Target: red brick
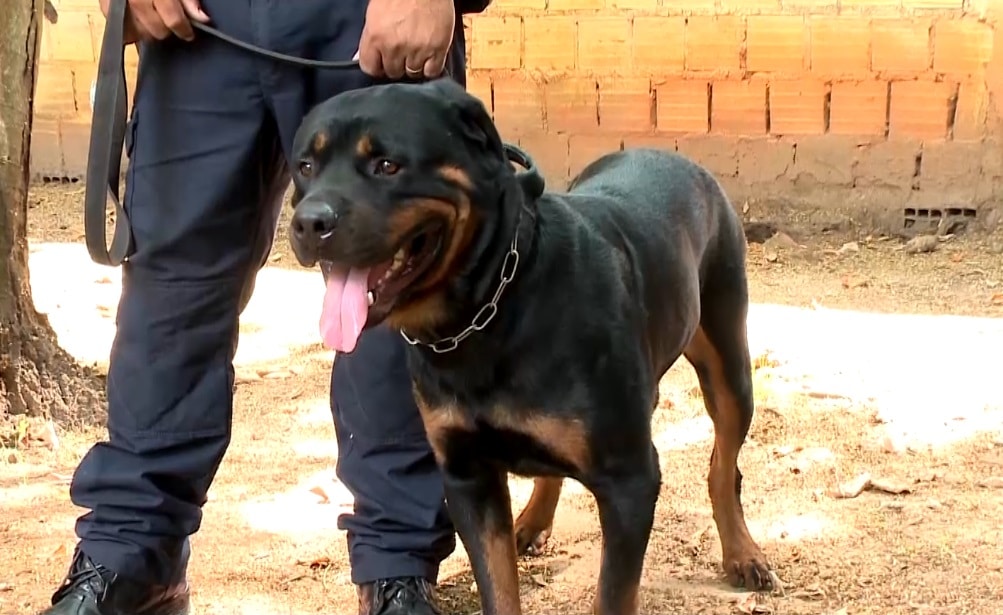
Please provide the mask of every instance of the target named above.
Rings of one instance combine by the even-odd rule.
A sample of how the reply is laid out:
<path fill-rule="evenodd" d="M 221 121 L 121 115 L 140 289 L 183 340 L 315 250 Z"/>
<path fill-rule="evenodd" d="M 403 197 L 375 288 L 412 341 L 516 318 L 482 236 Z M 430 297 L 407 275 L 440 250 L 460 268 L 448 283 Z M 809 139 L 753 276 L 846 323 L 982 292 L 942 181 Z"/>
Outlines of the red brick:
<path fill-rule="evenodd" d="M 980 140 L 985 136 L 987 113 L 989 102 L 989 93 L 984 81 L 974 79 L 960 83 L 954 120 L 953 133 L 953 139 L 959 141 Z"/>
<path fill-rule="evenodd" d="M 907 9 L 923 9 L 927 10 L 946 9 L 960 10 L 963 9 L 964 0 L 903 0 L 903 7 Z"/>
<path fill-rule="evenodd" d="M 527 17 L 524 21 L 524 42 L 523 59 L 526 69 L 536 69 L 548 72 L 558 72 L 572 70 L 575 66 L 577 31 L 577 23 L 574 17 L 548 17 Z"/>
<path fill-rule="evenodd" d="M 852 170 L 858 146 L 858 140 L 852 137 L 844 137 L 832 135 L 797 137 L 797 151 L 794 163 L 788 170 L 788 176 L 795 184 L 839 186 L 851 186 L 853 179 Z"/>
<path fill-rule="evenodd" d="M 87 161 L 89 148 L 90 130 L 90 122 L 77 122 L 67 121 L 61 123 L 61 139 L 65 176 L 70 177 L 83 177 L 86 173 Z"/>
<path fill-rule="evenodd" d="M 603 155 L 621 150 L 622 146 L 621 137 L 609 135 L 571 135 L 569 142 L 569 163 L 570 177 L 574 178 L 583 168 Z"/>
<path fill-rule="evenodd" d="M 894 187 L 910 191 L 915 178 L 916 158 L 921 150 L 921 142 L 914 140 L 898 140 L 896 141 L 883 141 L 857 147 L 856 160 L 853 171 L 855 185 L 859 187 L 871 186 Z"/>
<path fill-rule="evenodd" d="M 606 4 L 608 8 L 620 11 L 625 10 L 657 10 L 659 7 L 659 0 L 607 0 Z"/>
<path fill-rule="evenodd" d="M 719 179 L 737 176 L 738 166 L 734 138 L 716 135 L 701 135 L 697 136 L 689 136 L 677 139 L 677 152 L 702 166 Z"/>
<path fill-rule="evenodd" d="M 811 71 L 821 76 L 842 76 L 865 75 L 870 71 L 870 29 L 868 19 L 849 17 L 812 16 L 809 23 L 811 32 Z"/>
<path fill-rule="evenodd" d="M 547 13 L 585 10 L 598 10 L 604 8 L 604 0 L 548 0 L 547 7 Z"/>
<path fill-rule="evenodd" d="M 510 14 L 523 15 L 526 10 L 532 10 L 541 11 L 546 9 L 546 0 L 493 0 L 489 8 L 485 13 L 496 14 Z M 473 19 L 478 19 L 481 15 L 476 15 Z"/>
<path fill-rule="evenodd" d="M 976 198 L 981 170 L 980 165 L 971 163 L 981 157 L 983 147 L 982 143 L 945 142 L 923 143 L 919 183 L 919 189 L 936 191 L 941 199 L 959 202 L 971 201 Z"/>
<path fill-rule="evenodd" d="M 770 82 L 769 96 L 770 110 L 770 130 L 772 134 L 785 135 L 815 135 L 824 133 L 825 129 L 824 110 L 827 87 L 822 81 L 797 80 L 785 81 L 778 80 Z"/>
<path fill-rule="evenodd" d="M 695 80 L 675 79 L 655 85 L 656 97 L 656 129 L 661 132 L 684 133 L 704 133 L 708 132 L 709 114 L 709 83 L 705 80 Z"/>
<path fill-rule="evenodd" d="M 766 130 L 766 83 L 761 80 L 732 80 L 714 82 L 712 87 L 711 128 L 712 133 L 743 135 L 757 135 L 764 134 Z"/>
<path fill-rule="evenodd" d="M 524 134 L 543 131 L 544 100 L 540 85 L 529 79 L 517 76 L 502 77 L 497 75 L 493 80 L 494 121 L 504 139 L 513 139 Z"/>
<path fill-rule="evenodd" d="M 676 151 L 676 141 L 674 137 L 670 137 L 658 135 L 623 135 L 623 142 L 624 149 L 642 148 L 649 149 L 655 149 L 672 152 Z"/>
<path fill-rule="evenodd" d="M 830 133 L 840 135 L 881 136 L 885 135 L 886 125 L 888 87 L 885 81 L 863 81 L 861 82 L 836 82 L 832 84 L 830 110 Z"/>
<path fill-rule="evenodd" d="M 578 21 L 578 56 L 579 66 L 583 71 L 600 72 L 615 72 L 624 67 L 630 54 L 631 23 L 627 17 L 589 17 L 581 16 Z"/>
<path fill-rule="evenodd" d="M 881 19 L 872 21 L 872 39 L 871 58 L 872 68 L 877 71 L 888 72 L 921 72 L 930 68 L 931 62 L 929 47 L 931 24 L 929 20 L 917 20 L 905 21 L 897 19 Z"/>
<path fill-rule="evenodd" d="M 753 184 L 773 184 L 787 175 L 788 171 L 794 162 L 794 145 L 790 142 L 768 137 L 769 138 L 743 139 L 737 140 L 735 147 L 738 166 L 738 175 L 746 182 Z"/>
<path fill-rule="evenodd" d="M 761 13 L 768 14 L 781 8 L 781 4 L 780 0 L 721 0 L 721 12 L 726 13 Z"/>
<path fill-rule="evenodd" d="M 75 103 L 79 119 L 87 121 L 91 121 L 92 109 L 90 98 L 90 87 L 96 82 L 97 72 L 97 68 L 96 64 L 90 63 L 75 63 L 70 66 L 72 72 Z"/>
<path fill-rule="evenodd" d="M 898 81 L 892 83 L 889 117 L 889 138 L 945 139 L 947 136 L 949 106 L 955 91 L 954 85 L 949 83 L 928 81 Z"/>
<path fill-rule="evenodd" d="M 53 51 L 52 53 L 53 43 L 52 41 L 53 35 L 50 27 L 43 27 L 40 37 L 39 62 L 43 64 L 53 59 Z"/>
<path fill-rule="evenodd" d="M 494 17 L 482 16 L 472 21 L 471 34 L 470 69 L 516 69 L 521 67 L 520 51 L 522 40 L 522 20 L 518 17 Z"/>
<path fill-rule="evenodd" d="M 63 164 L 59 130 L 59 122 L 55 120 L 47 120 L 39 121 L 33 123 L 31 135 L 30 161 L 29 165 L 32 178 L 59 176 L 63 175 Z"/>
<path fill-rule="evenodd" d="M 53 59 L 58 60 L 93 62 L 97 60 L 96 51 L 92 42 L 91 20 L 89 13 L 78 11 L 64 11 L 60 11 L 58 24 L 46 24 L 45 29 L 52 29 L 51 50 Z"/>
<path fill-rule="evenodd" d="M 633 21 L 631 65 L 634 71 L 651 74 L 679 73 L 684 69 L 686 21 L 684 17 L 654 17 L 636 16 Z"/>
<path fill-rule="evenodd" d="M 686 35 L 686 52 L 685 65 L 688 70 L 697 71 L 711 71 L 722 72 L 739 70 L 741 45 L 744 34 L 744 24 L 741 17 L 733 16 L 692 16 L 688 19 Z"/>
<path fill-rule="evenodd" d="M 799 74 L 805 69 L 804 61 L 808 47 L 808 36 L 802 16 L 750 16 L 747 21 L 746 56 L 746 66 L 749 71 L 766 71 Z"/>
<path fill-rule="evenodd" d="M 893 10 L 897 11 L 901 6 L 901 0 L 840 0 L 840 5 L 842 9 L 861 10 L 868 11 L 883 10 Z"/>
<path fill-rule="evenodd" d="M 599 99 L 598 106 L 599 126 L 605 132 L 616 133 L 649 131 L 653 129 L 652 114 L 653 97 L 649 78 L 625 77 L 607 77 L 599 80 Z"/>
<path fill-rule="evenodd" d="M 562 190 L 566 187 L 569 176 L 568 163 L 568 139 L 567 135 L 538 132 L 520 137 L 519 144 L 535 161 L 544 177 L 547 190 Z"/>
<path fill-rule="evenodd" d="M 544 87 L 544 95 L 547 112 L 547 124 L 550 132 L 579 133 L 593 131 L 598 128 L 598 99 L 597 84 L 594 79 L 582 77 L 565 77 L 551 80 Z"/>
<path fill-rule="evenodd" d="M 960 19 L 956 20 L 942 19 L 934 26 L 934 58 L 933 65 L 935 72 L 957 75 L 970 75 L 979 73 L 985 69 L 993 53 L 993 30 L 988 24 L 968 19 Z"/>
<path fill-rule="evenodd" d="M 70 64 L 62 62 L 51 62 L 42 66 L 38 73 L 34 106 L 34 116 L 46 120 L 54 120 L 73 117 L 76 113 L 72 72 Z"/>
<path fill-rule="evenodd" d="M 486 73 L 468 72 L 466 79 L 466 90 L 480 100 L 490 114 L 493 110 L 492 103 L 492 85 L 490 77 Z"/>

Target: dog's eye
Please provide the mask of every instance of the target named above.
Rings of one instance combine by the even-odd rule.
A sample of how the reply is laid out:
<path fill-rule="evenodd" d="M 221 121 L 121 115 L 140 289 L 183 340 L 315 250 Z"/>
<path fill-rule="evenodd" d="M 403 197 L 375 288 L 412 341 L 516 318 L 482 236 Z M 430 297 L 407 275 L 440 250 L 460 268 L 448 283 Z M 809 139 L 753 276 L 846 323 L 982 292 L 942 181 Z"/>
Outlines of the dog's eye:
<path fill-rule="evenodd" d="M 298 168 L 299 174 L 304 177 L 309 177 L 312 175 L 313 167 L 311 162 L 307 160 L 299 161 Z"/>
<path fill-rule="evenodd" d="M 396 174 L 400 169 L 400 165 L 388 159 L 383 158 L 375 161 L 373 168 L 373 173 L 376 175 L 383 175 L 388 176 Z"/>

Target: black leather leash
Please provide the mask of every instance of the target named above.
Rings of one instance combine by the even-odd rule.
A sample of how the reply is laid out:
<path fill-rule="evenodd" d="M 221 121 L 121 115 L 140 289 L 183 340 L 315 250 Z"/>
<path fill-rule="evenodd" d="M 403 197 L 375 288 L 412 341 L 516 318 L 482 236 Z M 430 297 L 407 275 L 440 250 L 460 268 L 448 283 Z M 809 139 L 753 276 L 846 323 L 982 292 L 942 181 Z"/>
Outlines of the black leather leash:
<path fill-rule="evenodd" d="M 128 97 L 124 65 L 127 0 L 111 0 L 108 12 L 99 59 L 93 106 L 85 189 L 84 216 L 85 242 L 91 259 L 98 264 L 114 267 L 119 265 L 131 254 L 133 249 L 131 228 L 119 194 L 122 155 L 127 127 Z M 208 25 L 193 21 L 192 25 L 195 29 L 250 52 L 279 61 L 305 67 L 325 69 L 350 69 L 359 67 L 359 61 L 325 61 L 306 59 L 279 53 L 253 45 L 227 35 Z M 106 226 L 108 200 L 113 203 L 115 214 L 115 227 L 111 246 L 107 247 Z"/>

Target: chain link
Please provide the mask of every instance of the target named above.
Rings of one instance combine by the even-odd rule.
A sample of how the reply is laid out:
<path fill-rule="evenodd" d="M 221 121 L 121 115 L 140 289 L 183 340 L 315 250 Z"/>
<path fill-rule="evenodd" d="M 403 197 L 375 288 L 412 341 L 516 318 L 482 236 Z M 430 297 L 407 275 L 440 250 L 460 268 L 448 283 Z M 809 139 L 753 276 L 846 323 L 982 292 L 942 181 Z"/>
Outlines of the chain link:
<path fill-rule="evenodd" d="M 476 331 L 483 330 L 498 313 L 498 303 L 507 285 L 513 280 L 519 265 L 518 238 L 518 227 L 509 250 L 503 262 L 500 274 L 500 282 L 491 301 L 480 308 L 474 317 L 471 324 L 457 335 L 441 339 L 432 343 L 425 342 L 412 338 L 401 328 L 400 333 L 407 343 L 413 346 L 420 345 L 427 347 L 437 353 L 445 353 L 456 349 L 461 342 Z"/>

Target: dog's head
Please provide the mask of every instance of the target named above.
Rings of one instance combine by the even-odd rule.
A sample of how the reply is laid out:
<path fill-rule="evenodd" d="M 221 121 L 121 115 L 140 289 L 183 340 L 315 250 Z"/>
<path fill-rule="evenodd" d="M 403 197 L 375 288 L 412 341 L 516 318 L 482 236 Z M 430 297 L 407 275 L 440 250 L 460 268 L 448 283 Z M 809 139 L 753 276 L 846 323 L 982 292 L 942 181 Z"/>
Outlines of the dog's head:
<path fill-rule="evenodd" d="M 363 330 L 385 321 L 396 327 L 421 329 L 437 326 L 447 315 L 443 292 L 452 279 L 468 265 L 470 248 L 481 235 L 492 232 L 502 219 L 499 192 L 504 181 L 514 175 L 498 133 L 482 103 L 448 78 L 420 84 L 387 84 L 342 93 L 315 107 L 305 118 L 293 141 L 294 210 L 289 233 L 294 253 L 303 267 L 320 263 L 328 284 L 321 327 L 328 346 L 350 353 Z"/>

